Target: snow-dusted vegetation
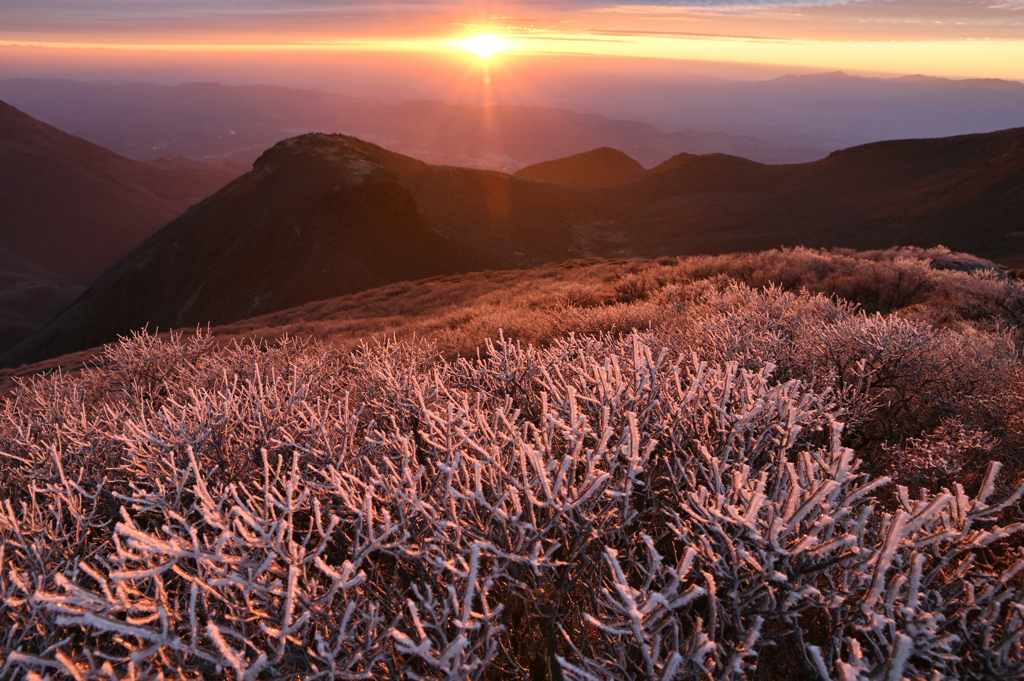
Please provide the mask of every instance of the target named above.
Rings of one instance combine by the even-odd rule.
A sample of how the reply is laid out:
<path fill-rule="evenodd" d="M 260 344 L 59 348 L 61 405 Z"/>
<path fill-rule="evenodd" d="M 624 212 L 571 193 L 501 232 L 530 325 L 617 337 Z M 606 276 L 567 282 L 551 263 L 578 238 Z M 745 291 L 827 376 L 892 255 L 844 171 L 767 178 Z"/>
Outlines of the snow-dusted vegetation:
<path fill-rule="evenodd" d="M 660 309 L 659 323 L 642 332 L 558 337 L 540 348 L 498 338 L 469 358 L 443 360 L 426 344 L 396 343 L 347 351 L 316 344 L 216 346 L 209 337 L 164 340 L 142 335 L 110 347 L 97 367 L 78 375 L 31 380 L 6 401 L 0 414 L 0 678 L 471 679 L 1009 679 L 1024 676 L 1024 553 L 1020 446 L 1024 420 L 1017 329 L 1006 320 L 1015 283 L 959 272 L 966 290 L 994 289 L 1004 304 L 980 322 L 935 323 L 910 316 L 865 314 L 848 302 L 812 293 L 750 288 L 721 277 L 662 286 L 634 303 Z"/>

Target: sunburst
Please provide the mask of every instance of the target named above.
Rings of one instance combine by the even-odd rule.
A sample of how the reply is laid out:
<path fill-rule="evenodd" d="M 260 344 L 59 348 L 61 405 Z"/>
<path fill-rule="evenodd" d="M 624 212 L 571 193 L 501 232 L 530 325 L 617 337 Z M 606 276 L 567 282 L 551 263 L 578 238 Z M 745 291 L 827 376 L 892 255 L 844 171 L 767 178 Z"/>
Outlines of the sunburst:
<path fill-rule="evenodd" d="M 499 35 L 487 33 L 483 33 L 464 40 L 461 46 L 466 50 L 475 54 L 482 59 L 489 59 L 508 48 L 505 42 Z"/>

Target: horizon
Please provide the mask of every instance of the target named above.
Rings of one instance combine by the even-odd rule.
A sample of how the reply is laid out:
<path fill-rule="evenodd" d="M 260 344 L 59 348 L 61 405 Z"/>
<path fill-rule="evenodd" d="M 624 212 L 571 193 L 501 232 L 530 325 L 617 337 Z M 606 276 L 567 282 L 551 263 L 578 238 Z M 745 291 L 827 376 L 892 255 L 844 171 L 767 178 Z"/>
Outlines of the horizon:
<path fill-rule="evenodd" d="M 0 77 L 48 77 L 176 83 L 200 80 L 237 84 L 293 85 L 362 94 L 348 71 L 363 70 L 371 80 L 385 73 L 393 80 L 443 74 L 450 80 L 474 75 L 511 81 L 522 91 L 549 69 L 639 74 L 662 79 L 764 80 L 789 74 L 841 71 L 856 75 L 1024 80 L 1024 1 L 986 2 L 975 0 L 900 2 L 748 2 L 725 0 L 648 3 L 565 2 L 552 4 L 414 2 L 374 4 L 302 1 L 241 3 L 235 0 L 213 2 L 73 3 L 63 0 L 14 0 L 6 5 L 0 36 Z"/>

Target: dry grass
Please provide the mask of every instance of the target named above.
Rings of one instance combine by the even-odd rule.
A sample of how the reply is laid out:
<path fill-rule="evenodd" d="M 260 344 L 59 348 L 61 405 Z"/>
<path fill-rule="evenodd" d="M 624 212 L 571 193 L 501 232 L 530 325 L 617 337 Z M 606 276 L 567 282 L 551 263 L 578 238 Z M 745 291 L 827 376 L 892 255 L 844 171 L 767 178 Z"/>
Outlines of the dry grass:
<path fill-rule="evenodd" d="M 933 324 L 948 324 L 964 320 L 985 321 L 989 326 L 1024 322 L 1024 287 L 984 268 L 984 260 L 942 249 L 894 249 L 870 252 L 828 251 L 800 248 L 760 252 L 647 260 L 579 260 L 525 270 L 479 272 L 401 283 L 307 305 L 213 329 L 214 336 L 227 340 L 297 338 L 312 338 L 351 348 L 362 342 L 420 338 L 432 340 L 444 356 L 473 355 L 484 337 L 497 337 L 499 329 L 524 342 L 543 343 L 568 333 L 599 333 L 656 327 L 669 322 L 658 295 L 667 287 L 724 277 L 759 289 L 773 284 L 787 290 L 805 290 L 854 302 L 867 312 L 900 313 Z"/>
<path fill-rule="evenodd" d="M 984 268 L 986 261 L 939 247 L 930 249 L 903 248 L 865 252 L 798 248 L 759 252 L 679 258 L 568 261 L 525 270 L 485 271 L 405 282 L 305 305 L 211 329 L 219 343 L 254 340 L 274 342 L 283 338 L 316 339 L 345 349 L 392 339 L 429 339 L 445 357 L 474 356 L 484 337 L 497 338 L 499 330 L 524 342 L 545 343 L 569 333 L 621 332 L 673 323 L 673 314 L 662 305 L 659 297 L 665 288 L 700 281 L 734 281 L 758 288 L 773 285 L 786 290 L 820 293 L 857 304 L 866 312 L 896 313 L 937 326 L 968 321 L 979 327 L 1017 326 L 1024 322 L 1024 285 Z M 27 367 L 0 370 L 0 391 L 11 388 L 10 377 L 31 375 L 60 366 L 78 368 L 99 349 Z"/>

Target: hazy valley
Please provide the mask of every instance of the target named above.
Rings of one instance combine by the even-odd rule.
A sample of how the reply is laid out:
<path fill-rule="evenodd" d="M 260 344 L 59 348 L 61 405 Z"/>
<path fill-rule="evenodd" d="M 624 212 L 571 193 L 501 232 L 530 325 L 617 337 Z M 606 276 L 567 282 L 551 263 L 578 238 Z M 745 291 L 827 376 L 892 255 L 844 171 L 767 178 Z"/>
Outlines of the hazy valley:
<path fill-rule="evenodd" d="M 113 84 L 29 79 L 0 81 L 0 98 L 42 119 L 131 158 L 147 160 L 169 156 L 250 164 L 267 148 L 286 137 L 308 132 L 337 132 L 355 136 L 431 163 L 476 167 L 510 172 L 526 165 L 605 146 L 620 148 L 652 166 L 679 152 L 736 154 L 769 163 L 800 162 L 827 154 L 820 148 L 787 144 L 778 145 L 747 135 L 710 131 L 665 132 L 648 123 L 548 107 L 507 104 L 480 105 L 447 103 L 433 99 L 386 104 L 323 91 L 264 86 L 227 86 L 214 83 L 189 83 L 172 87 L 149 84 Z"/>
<path fill-rule="evenodd" d="M 475 85 L 454 94 L 434 85 L 418 89 L 408 82 L 385 92 L 386 77 L 371 98 L 324 90 L 255 85 L 229 86 L 211 82 L 194 82 L 172 86 L 148 83 L 23 78 L 0 80 L 0 98 L 34 117 L 127 157 L 140 160 L 177 156 L 206 161 L 228 161 L 248 166 L 266 149 L 282 139 L 309 132 L 345 133 L 427 162 L 513 172 L 521 167 L 608 146 L 621 150 L 649 168 L 679 153 L 723 153 L 771 164 L 804 162 L 819 159 L 838 149 L 886 139 L 941 137 L 1019 127 L 1024 106 L 1024 83 L 994 79 L 958 80 L 920 77 L 882 78 L 830 73 L 780 77 L 762 81 L 672 78 L 654 75 L 574 74 L 552 69 L 550 75 L 536 74 L 528 91 L 479 91 Z M 462 75 L 471 84 L 475 73 Z"/>

